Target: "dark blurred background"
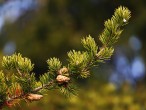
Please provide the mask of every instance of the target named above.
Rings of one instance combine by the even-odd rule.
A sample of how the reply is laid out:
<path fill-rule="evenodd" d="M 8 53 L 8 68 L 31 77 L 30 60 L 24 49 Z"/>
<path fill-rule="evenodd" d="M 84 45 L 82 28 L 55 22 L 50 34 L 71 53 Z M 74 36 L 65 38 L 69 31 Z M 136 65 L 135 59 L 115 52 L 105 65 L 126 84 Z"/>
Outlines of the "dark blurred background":
<path fill-rule="evenodd" d="M 67 64 L 67 57 L 66 53 L 70 50 L 74 49 L 78 50 L 82 50 L 83 48 L 80 43 L 80 39 L 90 34 L 97 42 L 100 47 L 101 44 L 98 39 L 99 34 L 101 33 L 104 27 L 104 21 L 111 17 L 118 6 L 125 6 L 129 8 L 132 12 L 131 17 L 129 24 L 125 27 L 120 39 L 115 46 L 115 52 L 110 61 L 108 61 L 104 64 L 100 64 L 93 72 L 90 78 L 86 80 L 78 80 L 79 89 L 78 96 L 67 99 L 56 91 L 50 91 L 49 94 L 42 101 L 31 104 L 28 107 L 26 103 L 20 107 L 18 106 L 12 109 L 23 110 L 49 110 L 80 110 L 84 109 L 89 110 L 146 110 L 146 77 L 145 72 L 146 52 L 145 54 L 146 45 L 145 41 L 146 37 L 145 29 L 146 29 L 146 0 L 128 0 L 130 1 L 122 0 L 77 0 L 79 1 L 71 0 L 0 0 L 0 59 L 4 55 L 10 55 L 16 52 L 20 52 L 24 56 L 29 57 L 35 65 L 34 71 L 37 77 L 47 71 L 47 67 L 46 60 L 51 57 L 58 57 L 65 64 Z"/>

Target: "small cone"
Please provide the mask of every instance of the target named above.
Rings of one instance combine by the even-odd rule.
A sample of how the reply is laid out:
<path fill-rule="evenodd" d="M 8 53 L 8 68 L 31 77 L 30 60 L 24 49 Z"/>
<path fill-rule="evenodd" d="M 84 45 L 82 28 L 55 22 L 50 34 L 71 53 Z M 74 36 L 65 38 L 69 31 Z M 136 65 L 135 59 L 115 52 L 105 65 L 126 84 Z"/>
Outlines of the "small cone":
<path fill-rule="evenodd" d="M 65 82 L 67 82 L 71 79 L 70 78 L 62 75 L 58 75 L 56 79 L 59 84 L 61 84 Z"/>
<path fill-rule="evenodd" d="M 28 94 L 26 98 L 27 100 L 32 101 L 36 101 L 40 100 L 43 96 L 44 95 L 34 94 L 30 93 L 32 94 Z"/>

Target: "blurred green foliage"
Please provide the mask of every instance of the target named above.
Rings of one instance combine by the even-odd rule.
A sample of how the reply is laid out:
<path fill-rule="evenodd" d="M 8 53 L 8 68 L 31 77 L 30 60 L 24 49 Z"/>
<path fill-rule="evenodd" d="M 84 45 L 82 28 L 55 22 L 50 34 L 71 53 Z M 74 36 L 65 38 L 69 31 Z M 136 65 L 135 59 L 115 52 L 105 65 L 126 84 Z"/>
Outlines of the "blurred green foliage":
<path fill-rule="evenodd" d="M 52 91 L 48 92 L 48 95 L 42 99 L 42 101 L 30 103 L 27 106 L 25 103 L 20 106 L 17 105 L 17 106 L 13 108 L 9 108 L 9 110 L 35 110 L 33 109 L 38 110 L 84 110 L 82 109 L 91 110 L 139 110 L 146 109 L 146 102 L 145 87 L 143 86 L 139 86 L 134 92 L 131 88 L 128 84 L 129 83 L 125 83 L 121 89 L 117 91 L 115 88 L 116 87 L 112 84 L 103 83 L 102 86 L 100 83 L 94 82 L 91 81 L 94 86 L 86 87 L 82 88 L 82 89 L 78 95 L 79 96 L 70 97 L 72 98 L 67 99 L 56 91 Z M 6 108 L 3 110 L 7 110 Z"/>

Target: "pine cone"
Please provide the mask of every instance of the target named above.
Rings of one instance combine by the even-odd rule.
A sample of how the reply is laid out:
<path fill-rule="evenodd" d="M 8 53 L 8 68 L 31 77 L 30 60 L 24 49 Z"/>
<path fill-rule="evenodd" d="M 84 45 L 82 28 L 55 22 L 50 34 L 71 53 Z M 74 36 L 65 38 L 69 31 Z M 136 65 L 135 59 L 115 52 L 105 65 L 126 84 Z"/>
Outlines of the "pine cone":
<path fill-rule="evenodd" d="M 65 82 L 67 82 L 71 79 L 70 78 L 62 75 L 58 75 L 56 79 L 59 84 L 61 84 Z"/>
<path fill-rule="evenodd" d="M 68 73 L 68 69 L 66 67 L 62 67 L 64 68 L 61 68 L 58 72 L 59 75 L 64 75 L 62 74 Z"/>
<path fill-rule="evenodd" d="M 40 100 L 43 96 L 44 95 L 34 94 L 31 93 L 27 95 L 26 99 L 30 101 L 36 101 Z"/>

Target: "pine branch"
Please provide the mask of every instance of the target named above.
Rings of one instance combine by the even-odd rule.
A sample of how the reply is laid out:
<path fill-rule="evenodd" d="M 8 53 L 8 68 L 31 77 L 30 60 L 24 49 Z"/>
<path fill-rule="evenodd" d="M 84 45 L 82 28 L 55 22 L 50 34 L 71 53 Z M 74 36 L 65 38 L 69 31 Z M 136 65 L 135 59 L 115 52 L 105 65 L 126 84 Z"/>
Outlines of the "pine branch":
<path fill-rule="evenodd" d="M 75 94 L 76 89 L 74 86 L 73 82 L 73 78 L 86 78 L 90 76 L 90 71 L 92 67 L 97 66 L 99 62 L 100 63 L 110 59 L 114 51 L 113 45 L 116 43 L 120 36 L 123 30 L 122 27 L 127 24 L 129 19 L 130 19 L 130 14 L 131 12 L 126 8 L 121 6 L 117 9 L 116 9 L 114 14 L 111 19 L 105 21 L 104 25 L 105 27 L 102 33 L 100 34 L 99 39 L 103 45 L 101 47 L 97 46 L 97 45 L 94 39 L 90 35 L 82 39 L 81 42 L 83 46 L 86 50 L 84 51 L 78 51 L 74 50 L 70 51 L 67 53 L 68 57 L 68 65 L 66 66 L 62 66 L 62 62 L 57 58 L 54 57 L 47 60 L 48 68 L 48 72 L 41 75 L 38 81 L 36 79 L 34 75 L 34 73 L 30 72 L 33 70 L 34 64 L 32 64 L 30 59 L 24 57 L 23 58 L 21 54 L 14 54 L 10 56 L 4 56 L 2 62 L 2 66 L 9 71 L 14 70 L 16 71 L 13 74 L 9 75 L 3 73 L 3 71 L 0 71 L 0 108 L 5 104 L 6 106 L 10 106 L 15 105 L 15 100 L 19 99 L 21 100 L 32 101 L 36 101 L 40 100 L 43 96 L 44 95 L 40 95 L 40 91 L 57 89 L 67 96 L 70 96 L 70 94 Z"/>
<path fill-rule="evenodd" d="M 26 96 L 30 94 L 30 93 L 26 94 L 22 94 L 17 96 L 13 95 L 15 96 L 11 96 L 11 98 L 9 98 L 5 101 L 7 102 L 10 102 L 16 99 L 23 99 L 28 98 Z M 38 87 L 31 91 L 31 93 L 32 93 L 36 93 L 45 88 L 49 89 L 47 88 L 53 84 L 53 80 L 52 82 L 49 82 L 49 83 L 42 86 Z"/>
<path fill-rule="evenodd" d="M 45 84 L 42 86 L 36 88 L 31 92 L 34 93 L 39 92 L 41 90 L 46 88 L 47 90 L 49 86 L 50 87 L 54 82 L 53 80 L 52 82 L 50 82 L 47 84 Z"/>

